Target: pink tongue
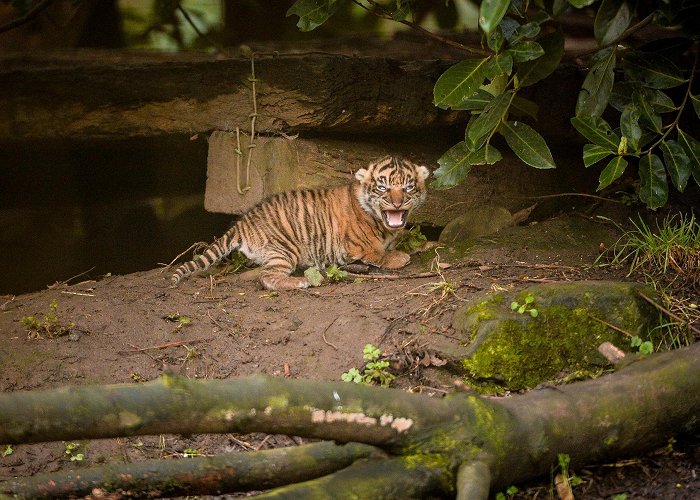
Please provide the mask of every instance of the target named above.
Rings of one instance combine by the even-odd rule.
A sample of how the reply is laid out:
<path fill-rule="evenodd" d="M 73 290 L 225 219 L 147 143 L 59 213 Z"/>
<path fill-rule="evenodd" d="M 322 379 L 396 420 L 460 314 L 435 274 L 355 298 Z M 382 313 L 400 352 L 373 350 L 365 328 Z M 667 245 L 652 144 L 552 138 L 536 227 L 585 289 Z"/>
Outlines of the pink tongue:
<path fill-rule="evenodd" d="M 403 211 L 396 211 L 389 210 L 385 211 L 388 224 L 393 227 L 402 225 Z"/>

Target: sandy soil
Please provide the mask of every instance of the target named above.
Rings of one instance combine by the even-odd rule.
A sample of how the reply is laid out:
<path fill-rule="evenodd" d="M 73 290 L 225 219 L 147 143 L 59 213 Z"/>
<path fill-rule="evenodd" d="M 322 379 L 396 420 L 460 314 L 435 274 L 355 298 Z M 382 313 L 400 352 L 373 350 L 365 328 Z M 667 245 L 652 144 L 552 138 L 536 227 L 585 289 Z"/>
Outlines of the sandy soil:
<path fill-rule="evenodd" d="M 298 378 L 336 380 L 351 367 L 362 367 L 362 347 L 369 342 L 404 360 L 430 348 L 431 343 L 450 337 L 453 310 L 496 287 L 522 287 L 534 281 L 608 278 L 619 277 L 621 272 L 587 266 L 596 257 L 597 243 L 585 248 L 575 247 L 566 252 L 534 252 L 524 248 L 484 248 L 455 263 L 440 275 L 426 275 L 426 269 L 415 262 L 395 276 L 366 277 L 312 289 L 271 294 L 261 289 L 254 273 L 192 277 L 175 289 L 169 288 L 169 273 L 158 270 L 71 284 L 59 283 L 37 293 L 0 298 L 0 388 L 5 392 L 78 384 L 131 383 L 153 379 L 167 371 L 195 378 L 229 378 L 257 373 Z M 186 449 L 210 454 L 239 449 L 261 449 L 298 443 L 287 437 L 255 434 L 242 436 L 159 436 L 83 442 L 84 460 L 71 462 L 64 442 L 14 446 L 12 453 L 0 458 L 0 479 L 112 461 L 164 457 L 182 457 Z M 577 489 L 580 498 L 612 498 L 614 494 L 627 493 L 627 498 L 700 498 L 700 439 L 693 435 L 676 444 L 673 452 L 655 453 L 625 462 L 575 471 L 584 481 Z M 401 387 L 410 387 L 439 395 L 452 389 L 451 380 L 410 361 L 396 383 Z M 61 325 L 74 324 L 67 335 L 56 337 L 28 333 L 20 320 L 30 315 L 42 320 L 54 299 L 57 303 L 56 314 Z M 547 498 L 551 480 L 544 478 L 518 494 L 518 498 Z M 434 285 L 444 280 L 456 284 L 455 294 L 443 295 Z M 171 320 L 174 315 L 189 318 L 189 324 Z"/>

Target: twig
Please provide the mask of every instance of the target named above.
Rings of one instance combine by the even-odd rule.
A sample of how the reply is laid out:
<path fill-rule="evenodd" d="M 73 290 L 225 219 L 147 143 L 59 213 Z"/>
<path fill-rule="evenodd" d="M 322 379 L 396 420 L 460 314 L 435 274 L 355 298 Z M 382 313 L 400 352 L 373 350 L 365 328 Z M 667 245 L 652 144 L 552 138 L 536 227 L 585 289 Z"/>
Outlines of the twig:
<path fill-rule="evenodd" d="M 191 18 L 188 12 L 178 3 L 177 8 L 181 13 L 200 38 L 202 38 L 212 45 L 219 54 L 226 54 L 224 47 L 219 44 L 210 37 L 205 33 L 201 32 L 194 22 Z"/>
<path fill-rule="evenodd" d="M 324 342 L 328 345 L 332 347 L 336 350 L 338 350 L 338 347 L 326 339 L 326 333 L 330 328 L 336 321 L 338 318 L 336 317 L 324 330 L 322 334 L 322 338 Z"/>
<path fill-rule="evenodd" d="M 669 316 L 676 321 L 682 324 L 684 323 L 687 324 L 688 328 L 694 332 L 700 335 L 700 330 L 696 328 L 690 323 L 685 321 L 677 315 L 673 313 L 656 302 L 641 292 L 636 292 L 645 300 L 652 305 Z"/>
<path fill-rule="evenodd" d="M 15 295 L 12 295 L 11 298 L 0 305 L 0 310 L 5 310 L 5 309 L 7 305 L 8 304 L 14 301 L 16 297 Z"/>
<path fill-rule="evenodd" d="M 74 295 L 78 296 L 95 297 L 95 294 L 89 293 L 85 293 L 69 291 L 61 291 L 62 294 Z"/>
<path fill-rule="evenodd" d="M 78 274 L 67 279 L 62 281 L 58 281 L 52 285 L 48 285 L 47 287 L 48 289 L 52 289 L 58 286 L 62 285 L 66 285 L 72 280 L 88 273 L 95 269 L 95 265 L 89 269 Z"/>
<path fill-rule="evenodd" d="M 269 433 L 268 435 L 266 435 L 264 439 L 255 447 L 255 451 L 260 451 L 261 449 L 266 443 L 271 436 Z"/>
<path fill-rule="evenodd" d="M 168 269 L 181 257 L 191 250 L 202 244 L 206 245 L 206 243 L 202 242 L 196 242 L 191 245 L 187 249 L 176 256 L 170 263 L 165 265 L 161 271 L 160 270 L 161 273 Z"/>
<path fill-rule="evenodd" d="M 243 448 L 249 450 L 254 450 L 254 447 L 252 446 L 248 443 L 237 438 L 233 435 L 228 433 L 227 437 L 234 442 Z"/>
<path fill-rule="evenodd" d="M 427 37 L 454 48 L 468 52 L 472 54 L 484 55 L 486 56 L 491 55 L 491 52 L 480 49 L 473 48 L 443 37 L 432 32 L 411 21 L 394 19 L 386 8 L 378 4 L 373 0 L 366 1 L 374 7 L 372 10 L 358 0 L 351 0 L 357 5 L 363 9 L 376 16 L 383 19 L 392 20 L 410 27 Z"/>
<path fill-rule="evenodd" d="M 251 75 L 248 80 L 251 82 L 251 88 L 253 112 L 249 116 L 251 119 L 251 125 L 250 138 L 248 148 L 248 155 L 246 167 L 246 180 L 247 186 L 245 190 L 250 189 L 249 180 L 252 155 L 252 149 L 256 147 L 255 141 L 255 126 L 257 115 L 258 117 L 257 109 L 256 86 L 257 80 L 255 76 L 255 53 L 251 52 Z"/>
<path fill-rule="evenodd" d="M 190 344 L 202 342 L 206 342 L 212 340 L 207 338 L 208 339 L 203 339 L 183 340 L 167 342 L 162 344 L 147 347 L 139 348 L 129 344 L 133 349 L 130 351 L 126 351 L 133 353 L 138 352 L 142 352 L 152 350 L 157 350 L 166 348 L 171 347 L 177 347 L 181 346 L 185 344 Z"/>
<path fill-rule="evenodd" d="M 632 339 L 633 335 L 630 333 L 612 324 L 594 316 L 588 313 L 588 317 L 603 324 L 608 327 L 625 335 Z"/>
<path fill-rule="evenodd" d="M 407 275 L 395 274 L 363 274 L 348 272 L 346 276 L 354 278 L 375 279 L 385 280 L 408 279 L 414 279 L 419 278 L 434 277 L 439 275 L 439 273 L 433 272 L 428 272 L 416 273 Z"/>
<path fill-rule="evenodd" d="M 653 12 L 636 24 L 630 27 L 614 40 L 603 46 L 598 46 L 593 49 L 586 49 L 579 52 L 573 52 L 567 55 L 564 59 L 569 60 L 583 57 L 619 43 L 637 31 L 643 28 L 652 22 L 655 12 Z"/>
<path fill-rule="evenodd" d="M 585 197 L 608 202 L 622 204 L 623 202 L 621 201 L 599 196 L 590 194 L 582 193 L 576 193 L 568 192 L 566 193 L 560 193 L 548 195 L 534 196 L 522 197 L 525 199 L 544 199 L 562 197 L 568 197 L 572 196 Z"/>
<path fill-rule="evenodd" d="M 27 23 L 33 20 L 38 17 L 40 13 L 52 4 L 55 0 L 42 0 L 31 9 L 23 16 L 19 18 L 0 26 L 0 33 L 4 33 Z"/>

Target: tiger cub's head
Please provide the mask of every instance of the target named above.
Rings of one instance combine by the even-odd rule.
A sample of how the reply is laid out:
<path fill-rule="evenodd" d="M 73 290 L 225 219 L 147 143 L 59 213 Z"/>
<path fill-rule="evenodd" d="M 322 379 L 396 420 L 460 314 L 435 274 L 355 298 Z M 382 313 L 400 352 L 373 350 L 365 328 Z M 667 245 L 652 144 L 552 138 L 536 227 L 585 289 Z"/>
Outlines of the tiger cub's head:
<path fill-rule="evenodd" d="M 385 227 L 391 230 L 398 230 L 405 226 L 410 211 L 421 205 L 426 199 L 426 192 L 425 181 L 431 172 L 424 166 L 417 165 L 407 160 L 396 157 L 389 156 L 370 163 L 367 168 L 359 169 L 354 176 L 360 181 L 359 201 L 364 210 L 383 223 Z"/>

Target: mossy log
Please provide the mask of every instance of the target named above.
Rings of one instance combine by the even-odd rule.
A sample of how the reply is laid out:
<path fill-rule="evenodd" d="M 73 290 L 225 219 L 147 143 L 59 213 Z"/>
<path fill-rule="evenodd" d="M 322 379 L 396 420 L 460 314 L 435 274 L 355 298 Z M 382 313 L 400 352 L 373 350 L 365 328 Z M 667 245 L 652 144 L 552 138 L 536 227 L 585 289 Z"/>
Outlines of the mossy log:
<path fill-rule="evenodd" d="M 457 495 L 461 498 L 486 498 L 487 491 L 545 474 L 557 460 L 557 453 L 569 453 L 573 467 L 637 453 L 666 443 L 672 436 L 700 428 L 700 343 L 672 352 L 656 354 L 630 364 L 616 373 L 594 380 L 540 390 L 505 399 L 483 398 L 468 392 L 455 393 L 443 399 L 352 384 L 290 380 L 259 376 L 229 381 L 198 381 L 168 377 L 147 384 L 65 388 L 41 391 L 0 394 L 0 443 L 17 443 L 166 433 L 261 432 L 279 433 L 346 442 L 360 442 L 380 447 L 390 456 L 383 458 L 362 458 L 324 477 L 275 489 L 266 496 L 297 498 L 310 496 L 340 498 L 422 498 L 433 495 Z M 0 493 L 24 495 L 17 481 L 0 483 Z"/>

